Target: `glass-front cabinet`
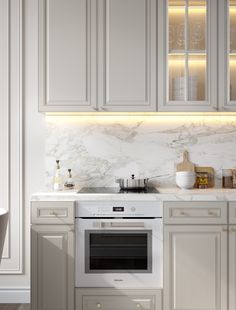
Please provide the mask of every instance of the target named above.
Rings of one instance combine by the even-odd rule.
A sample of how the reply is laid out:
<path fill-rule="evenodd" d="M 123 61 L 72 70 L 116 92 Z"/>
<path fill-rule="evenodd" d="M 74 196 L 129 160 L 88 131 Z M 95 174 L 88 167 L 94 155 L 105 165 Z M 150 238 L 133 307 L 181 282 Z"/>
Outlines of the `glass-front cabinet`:
<path fill-rule="evenodd" d="M 217 109 L 217 9 L 217 4 L 215 0 L 162 0 L 160 4 L 159 13 L 159 29 L 165 29 L 159 38 L 159 45 L 163 51 L 159 55 L 159 95 L 158 110 L 167 111 L 213 111 Z"/>
<path fill-rule="evenodd" d="M 236 111 L 236 0 L 225 0 L 219 2 L 219 97 L 220 109 L 223 111 Z"/>

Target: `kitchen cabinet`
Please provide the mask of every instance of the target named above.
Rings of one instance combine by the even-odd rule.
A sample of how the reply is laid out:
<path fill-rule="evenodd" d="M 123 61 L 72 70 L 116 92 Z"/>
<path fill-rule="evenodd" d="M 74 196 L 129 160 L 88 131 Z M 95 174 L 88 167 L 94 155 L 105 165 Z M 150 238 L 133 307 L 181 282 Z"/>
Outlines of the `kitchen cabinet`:
<path fill-rule="evenodd" d="M 97 111 L 97 100 L 96 96 L 97 90 L 96 82 L 97 53 L 96 42 L 97 4 L 97 0 L 39 0 L 39 112 L 60 112 L 93 111 Z"/>
<path fill-rule="evenodd" d="M 39 86 L 40 100 L 39 111 L 44 112 L 63 112 L 120 111 L 156 111 L 156 0 L 100 0 L 39 0 Z"/>
<path fill-rule="evenodd" d="M 183 112 L 213 111 L 217 111 L 217 87 L 218 83 L 217 78 L 217 34 L 217 1 L 213 0 L 160 0 L 158 11 L 158 27 L 159 33 L 158 48 L 158 111 L 172 111 Z"/>
<path fill-rule="evenodd" d="M 227 310 L 227 225 L 218 224 L 210 225 L 206 224 L 204 225 L 200 224 L 201 218 L 204 214 L 193 212 L 191 211 L 192 202 L 178 202 L 186 212 L 179 216 L 175 224 L 173 218 L 171 224 L 165 221 L 164 231 L 164 310 L 175 310 L 180 309 L 197 310 L 201 309 L 208 310 Z M 210 213 L 214 207 L 217 208 L 218 202 L 207 202 Z M 166 207 L 170 209 L 174 212 L 174 203 L 165 202 L 164 205 L 164 211 Z M 195 202 L 195 209 L 198 203 L 200 208 L 206 202 Z M 194 226 L 191 222 L 194 215 L 196 219 Z M 212 215 L 208 213 L 204 216 L 209 219 Z M 188 212 L 192 212 L 190 219 Z M 187 225 L 186 217 L 190 221 Z M 228 206 L 225 202 L 225 210 Z M 227 217 L 224 222 L 227 224 Z M 181 208 L 178 204 L 177 209 Z M 221 217 L 224 218 L 224 213 Z"/>
<path fill-rule="evenodd" d="M 236 202 L 230 202 L 229 205 L 229 233 L 229 310 L 235 310 L 236 308 Z"/>
<path fill-rule="evenodd" d="M 98 53 L 100 56 L 98 60 L 98 95 L 99 109 L 102 111 L 156 111 L 156 0 L 102 0 L 99 6 L 99 34 Z"/>
<path fill-rule="evenodd" d="M 220 111 L 236 111 L 236 0 L 225 0 L 223 1 L 219 1 L 219 61 L 219 95 Z"/>
<path fill-rule="evenodd" d="M 31 244 L 31 310 L 74 310 L 74 225 L 65 223 L 70 220 L 70 215 L 67 216 L 67 219 L 63 218 L 64 213 L 63 209 L 74 208 L 74 202 L 32 202 L 32 209 Z M 57 210 L 60 206 L 63 212 Z"/>
<path fill-rule="evenodd" d="M 134 309 L 153 310 L 162 310 L 162 295 L 161 290 L 128 290 L 106 289 L 76 289 L 76 310 L 97 310 L 98 308 L 104 310 L 130 310 Z"/>

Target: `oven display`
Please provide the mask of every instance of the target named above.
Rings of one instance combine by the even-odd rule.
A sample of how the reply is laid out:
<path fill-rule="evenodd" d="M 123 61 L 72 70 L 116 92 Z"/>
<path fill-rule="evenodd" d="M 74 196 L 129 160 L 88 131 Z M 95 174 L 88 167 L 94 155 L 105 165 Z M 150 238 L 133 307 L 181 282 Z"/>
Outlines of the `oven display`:
<path fill-rule="evenodd" d="M 124 212 L 124 207 L 113 207 L 113 212 Z"/>

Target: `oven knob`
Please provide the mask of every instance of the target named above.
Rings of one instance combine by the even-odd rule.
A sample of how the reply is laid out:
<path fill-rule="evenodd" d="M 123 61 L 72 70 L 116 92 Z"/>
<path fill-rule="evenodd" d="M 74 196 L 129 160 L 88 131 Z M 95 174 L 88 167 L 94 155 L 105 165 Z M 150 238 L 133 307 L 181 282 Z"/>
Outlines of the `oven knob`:
<path fill-rule="evenodd" d="M 131 207 L 131 211 L 134 212 L 136 211 L 136 208 L 135 207 Z"/>
<path fill-rule="evenodd" d="M 101 308 L 101 304 L 99 303 L 96 304 L 97 308 Z"/>

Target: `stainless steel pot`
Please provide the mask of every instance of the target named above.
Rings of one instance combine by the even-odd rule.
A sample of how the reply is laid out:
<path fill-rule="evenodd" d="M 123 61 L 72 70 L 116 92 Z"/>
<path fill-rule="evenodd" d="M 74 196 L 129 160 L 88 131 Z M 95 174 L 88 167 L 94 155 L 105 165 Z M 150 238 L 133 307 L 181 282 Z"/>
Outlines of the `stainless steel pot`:
<path fill-rule="evenodd" d="M 120 178 L 115 180 L 117 184 L 118 182 L 119 184 L 121 189 L 145 189 L 148 185 L 148 183 L 149 179 L 156 178 L 164 176 L 168 176 L 166 175 L 161 175 L 148 178 L 139 179 L 137 178 L 136 180 L 134 173 L 133 175 L 132 173 L 131 178 Z"/>

